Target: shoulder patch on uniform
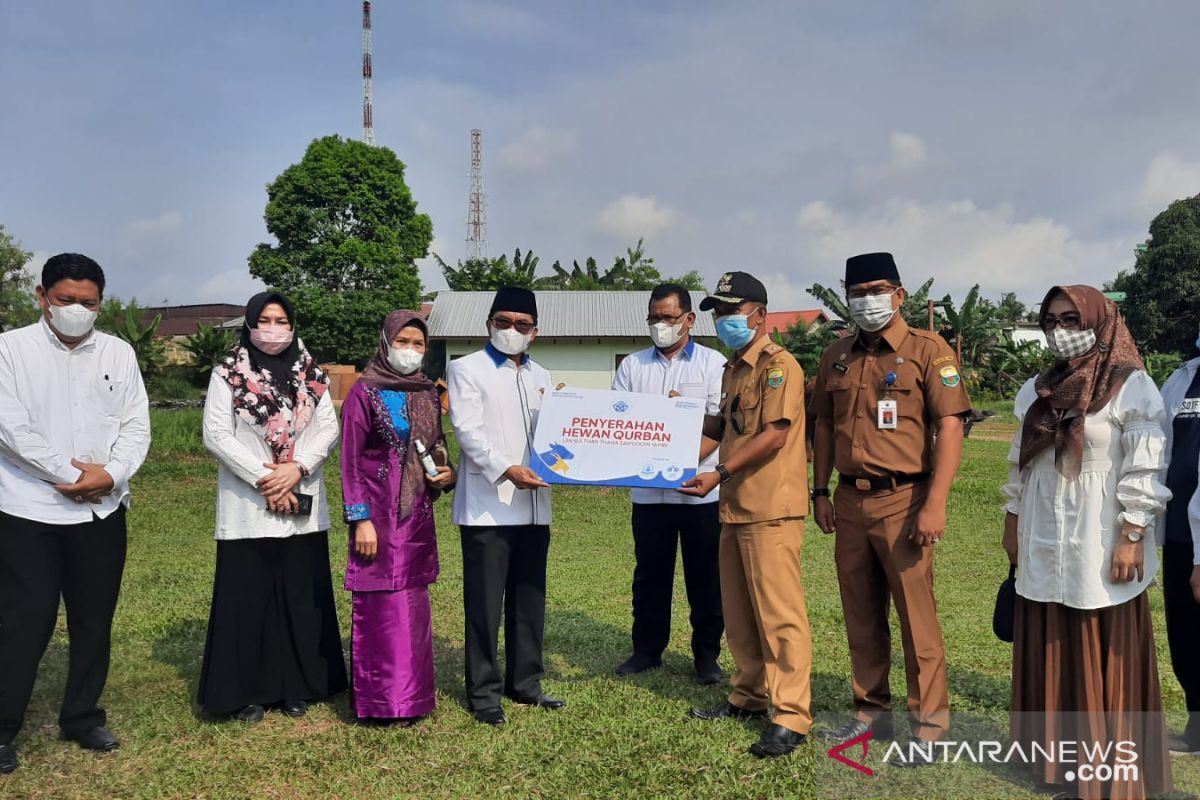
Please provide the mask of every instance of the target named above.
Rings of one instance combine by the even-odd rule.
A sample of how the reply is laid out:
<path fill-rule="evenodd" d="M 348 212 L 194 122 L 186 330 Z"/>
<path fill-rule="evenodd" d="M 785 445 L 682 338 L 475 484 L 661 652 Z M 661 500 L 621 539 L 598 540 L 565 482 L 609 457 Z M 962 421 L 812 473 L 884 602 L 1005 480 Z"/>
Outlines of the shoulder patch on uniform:
<path fill-rule="evenodd" d="M 933 365 L 937 365 L 942 363 L 951 362 L 956 358 L 952 355 L 947 355 L 935 358 L 932 363 Z"/>
<path fill-rule="evenodd" d="M 766 354 L 773 355 L 780 353 L 785 349 L 780 346 L 772 342 L 764 346 L 763 350 Z"/>
<path fill-rule="evenodd" d="M 784 385 L 785 381 L 785 374 L 783 369 L 777 367 L 768 369 L 766 376 L 767 384 L 772 388 L 777 389 Z"/>
<path fill-rule="evenodd" d="M 953 365 L 943 367 L 940 371 L 941 381 L 945 386 L 953 388 L 960 384 L 960 376 L 957 370 Z"/>

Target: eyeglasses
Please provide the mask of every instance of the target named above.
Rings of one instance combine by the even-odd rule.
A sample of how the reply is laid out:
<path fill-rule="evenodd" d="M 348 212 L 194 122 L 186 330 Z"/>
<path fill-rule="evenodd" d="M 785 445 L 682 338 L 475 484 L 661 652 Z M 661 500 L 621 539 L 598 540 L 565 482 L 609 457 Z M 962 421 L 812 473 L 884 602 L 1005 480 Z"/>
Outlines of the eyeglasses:
<path fill-rule="evenodd" d="M 1057 327 L 1069 330 L 1074 330 L 1078 329 L 1081 323 L 1080 315 L 1076 313 L 1067 313 L 1060 316 L 1046 315 L 1041 324 L 1042 331 L 1048 332 Z"/>
<path fill-rule="evenodd" d="M 897 287 L 886 285 L 880 285 L 863 289 L 855 288 L 847 291 L 847 298 L 875 297 L 890 295 L 896 291 Z"/>
<path fill-rule="evenodd" d="M 686 317 L 691 312 L 684 312 L 676 316 L 658 315 L 648 315 L 646 319 L 648 325 L 654 325 L 660 322 L 664 322 L 670 325 L 674 325 L 680 320 Z"/>
<path fill-rule="evenodd" d="M 501 330 L 507 330 L 514 327 L 521 335 L 526 335 L 530 333 L 535 329 L 536 324 L 522 320 L 520 321 L 505 317 L 493 317 L 490 321 L 494 329 Z"/>

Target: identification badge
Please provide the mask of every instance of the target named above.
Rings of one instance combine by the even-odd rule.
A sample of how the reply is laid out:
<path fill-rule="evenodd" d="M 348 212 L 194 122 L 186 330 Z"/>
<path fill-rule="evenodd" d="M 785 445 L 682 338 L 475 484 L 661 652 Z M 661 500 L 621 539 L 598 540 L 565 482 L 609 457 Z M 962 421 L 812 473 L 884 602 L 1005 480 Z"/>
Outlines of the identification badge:
<path fill-rule="evenodd" d="M 895 400 L 879 400 L 877 407 L 877 422 L 879 430 L 895 430 L 897 427 L 897 404 Z"/>

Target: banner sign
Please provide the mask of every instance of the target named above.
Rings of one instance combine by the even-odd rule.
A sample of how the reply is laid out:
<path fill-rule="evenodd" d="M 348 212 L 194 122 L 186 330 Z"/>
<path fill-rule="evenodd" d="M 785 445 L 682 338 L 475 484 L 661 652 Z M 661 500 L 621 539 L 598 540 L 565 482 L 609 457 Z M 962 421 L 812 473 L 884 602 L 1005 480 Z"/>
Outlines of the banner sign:
<path fill-rule="evenodd" d="M 705 409 L 705 399 L 572 388 L 549 392 L 539 412 L 534 438 L 533 469 L 550 484 L 597 485 L 673 489 L 696 475 Z"/>

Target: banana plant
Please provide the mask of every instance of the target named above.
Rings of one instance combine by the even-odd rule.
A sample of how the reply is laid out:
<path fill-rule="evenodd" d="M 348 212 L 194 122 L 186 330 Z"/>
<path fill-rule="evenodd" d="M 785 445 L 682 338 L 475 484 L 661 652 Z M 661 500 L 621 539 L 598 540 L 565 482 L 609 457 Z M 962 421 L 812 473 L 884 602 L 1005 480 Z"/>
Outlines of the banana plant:
<path fill-rule="evenodd" d="M 157 337 L 157 329 L 161 321 L 161 313 L 145 324 L 140 323 L 135 305 L 126 308 L 124 318 L 115 325 L 113 332 L 116 336 L 127 342 L 133 348 L 140 370 L 145 378 L 153 377 L 163 366 L 165 359 L 165 346 Z"/>
<path fill-rule="evenodd" d="M 238 332 L 232 329 L 226 329 L 213 326 L 203 326 L 183 343 L 183 348 L 191 355 L 193 379 L 198 385 L 203 385 L 208 379 L 212 369 L 230 352 L 237 338 Z"/>

